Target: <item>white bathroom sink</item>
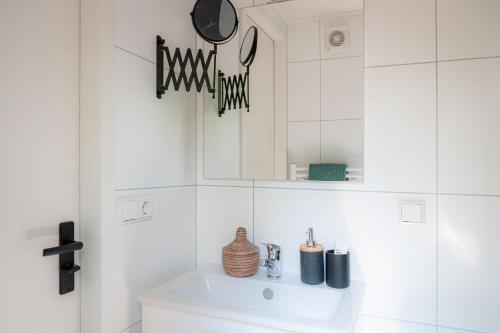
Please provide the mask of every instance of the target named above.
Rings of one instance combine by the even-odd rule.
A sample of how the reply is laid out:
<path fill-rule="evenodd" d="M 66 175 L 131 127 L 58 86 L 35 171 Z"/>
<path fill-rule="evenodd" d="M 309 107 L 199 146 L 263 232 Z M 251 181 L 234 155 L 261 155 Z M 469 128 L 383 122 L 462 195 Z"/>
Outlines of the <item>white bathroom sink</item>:
<path fill-rule="evenodd" d="M 299 275 L 283 273 L 282 279 L 275 281 L 268 280 L 264 270 L 250 278 L 233 278 L 226 275 L 220 265 L 208 265 L 189 272 L 170 282 L 146 293 L 138 299 L 143 306 L 143 333 L 164 331 L 156 326 L 161 325 L 162 318 L 171 318 L 163 324 L 168 325 L 171 331 L 173 326 L 185 332 L 226 332 L 224 320 L 241 323 L 245 326 L 227 328 L 245 332 L 258 332 L 257 327 L 263 328 L 262 332 L 295 332 L 314 333 L 351 332 L 356 321 L 364 290 L 363 283 L 353 281 L 350 288 L 342 290 L 332 289 L 323 284 L 318 286 L 308 286 L 301 283 Z M 161 315 L 161 309 L 175 311 L 178 315 Z M 153 318 L 152 313 L 156 313 L 159 317 L 148 322 L 148 318 Z M 198 316 L 189 320 L 189 314 Z M 174 323 L 177 319 L 185 322 Z M 202 320 L 205 315 L 208 320 Z"/>

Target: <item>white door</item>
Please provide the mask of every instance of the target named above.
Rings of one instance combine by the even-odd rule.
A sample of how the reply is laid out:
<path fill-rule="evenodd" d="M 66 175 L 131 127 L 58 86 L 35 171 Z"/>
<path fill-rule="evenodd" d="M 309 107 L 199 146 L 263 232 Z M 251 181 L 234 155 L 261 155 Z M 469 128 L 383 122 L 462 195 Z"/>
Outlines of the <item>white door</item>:
<path fill-rule="evenodd" d="M 42 249 L 58 245 L 58 226 L 60 222 L 75 221 L 76 238 L 78 239 L 79 189 L 79 18 L 80 0 L 0 0 L 0 331 L 8 333 L 80 333 L 80 273 L 76 273 L 75 292 L 59 296 L 58 256 L 42 257 Z"/>

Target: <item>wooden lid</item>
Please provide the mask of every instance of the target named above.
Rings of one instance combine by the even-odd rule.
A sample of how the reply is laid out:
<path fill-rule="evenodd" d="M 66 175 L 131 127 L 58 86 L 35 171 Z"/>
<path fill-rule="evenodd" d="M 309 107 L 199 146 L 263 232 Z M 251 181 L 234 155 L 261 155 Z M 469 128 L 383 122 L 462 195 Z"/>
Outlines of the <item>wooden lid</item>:
<path fill-rule="evenodd" d="M 300 251 L 305 252 L 319 252 L 324 250 L 324 248 L 321 244 L 317 244 L 314 246 L 309 246 L 306 244 L 301 244 L 300 249 Z"/>
<path fill-rule="evenodd" d="M 236 236 L 235 240 L 223 248 L 223 252 L 230 254 L 237 255 L 246 255 L 258 253 L 258 247 L 253 244 L 247 240 L 247 233 L 245 228 L 241 227 L 236 230 Z"/>

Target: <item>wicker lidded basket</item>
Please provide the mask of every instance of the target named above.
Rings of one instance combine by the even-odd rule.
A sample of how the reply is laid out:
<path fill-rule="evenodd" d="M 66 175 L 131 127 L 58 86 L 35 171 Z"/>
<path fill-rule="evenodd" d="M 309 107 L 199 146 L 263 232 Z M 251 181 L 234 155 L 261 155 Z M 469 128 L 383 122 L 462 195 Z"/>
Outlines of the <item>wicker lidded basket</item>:
<path fill-rule="evenodd" d="M 227 274 L 234 277 L 244 277 L 251 276 L 257 273 L 259 266 L 259 252 L 258 248 L 247 240 L 247 233 L 245 228 L 241 227 L 237 229 L 236 235 L 236 239 L 228 245 L 223 248 L 222 259 L 224 269 Z"/>

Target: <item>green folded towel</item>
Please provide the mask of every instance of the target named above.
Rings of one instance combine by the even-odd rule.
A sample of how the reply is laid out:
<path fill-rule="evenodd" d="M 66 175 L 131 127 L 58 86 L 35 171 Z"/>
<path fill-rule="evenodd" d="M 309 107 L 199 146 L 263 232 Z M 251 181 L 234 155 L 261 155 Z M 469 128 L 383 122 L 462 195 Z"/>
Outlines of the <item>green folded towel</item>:
<path fill-rule="evenodd" d="M 309 180 L 322 181 L 346 181 L 346 177 L 347 165 L 345 164 L 309 164 Z"/>

